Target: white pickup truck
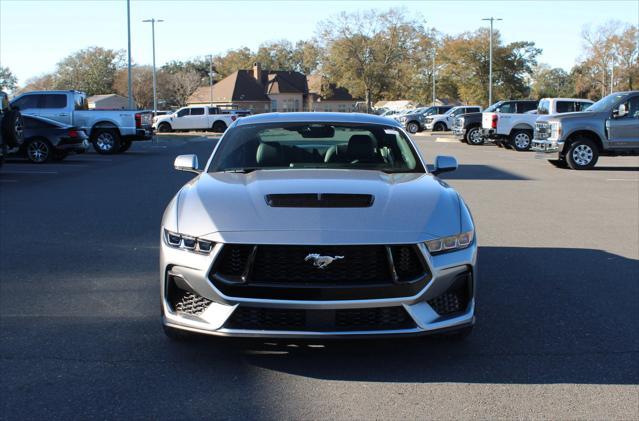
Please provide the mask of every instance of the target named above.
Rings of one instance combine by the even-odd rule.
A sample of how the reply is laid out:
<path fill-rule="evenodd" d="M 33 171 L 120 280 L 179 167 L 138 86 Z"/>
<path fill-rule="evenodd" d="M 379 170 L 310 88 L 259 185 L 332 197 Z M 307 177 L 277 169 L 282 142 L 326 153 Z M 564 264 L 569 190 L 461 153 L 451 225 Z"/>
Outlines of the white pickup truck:
<path fill-rule="evenodd" d="M 153 128 L 161 133 L 166 133 L 174 131 L 207 130 L 211 130 L 215 132 L 224 132 L 241 114 L 233 112 L 228 113 L 215 106 L 190 106 L 179 109 L 172 113 L 156 117 L 153 121 Z"/>
<path fill-rule="evenodd" d="M 149 111 L 123 110 L 88 110 L 85 92 L 60 90 L 58 91 L 32 91 L 24 93 L 13 99 L 11 106 L 18 109 L 22 114 L 38 116 L 74 126 L 86 132 L 96 151 L 102 154 L 111 154 L 124 152 L 130 148 L 132 141 L 151 140 L 153 133 L 151 126 L 153 114 Z"/>
<path fill-rule="evenodd" d="M 482 136 L 491 140 L 499 146 L 511 147 L 518 151 L 525 151 L 531 148 L 535 124 L 539 115 L 564 113 L 569 112 L 582 111 L 594 103 L 590 100 L 569 98 L 543 98 L 539 102 L 527 100 L 519 101 L 506 101 L 496 107 L 491 107 L 495 111 L 482 113 Z"/>

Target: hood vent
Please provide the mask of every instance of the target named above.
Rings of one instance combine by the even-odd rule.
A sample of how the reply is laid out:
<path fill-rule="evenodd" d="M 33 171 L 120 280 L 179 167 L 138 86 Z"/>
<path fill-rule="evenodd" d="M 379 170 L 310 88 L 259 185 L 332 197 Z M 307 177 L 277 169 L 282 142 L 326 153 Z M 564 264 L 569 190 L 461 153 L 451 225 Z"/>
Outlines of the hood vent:
<path fill-rule="evenodd" d="M 360 208 L 372 206 L 374 199 L 374 195 L 364 194 L 345 194 L 323 193 L 306 193 L 302 194 L 270 194 L 265 196 L 267 204 L 272 207 L 288 207 L 311 208 Z"/>

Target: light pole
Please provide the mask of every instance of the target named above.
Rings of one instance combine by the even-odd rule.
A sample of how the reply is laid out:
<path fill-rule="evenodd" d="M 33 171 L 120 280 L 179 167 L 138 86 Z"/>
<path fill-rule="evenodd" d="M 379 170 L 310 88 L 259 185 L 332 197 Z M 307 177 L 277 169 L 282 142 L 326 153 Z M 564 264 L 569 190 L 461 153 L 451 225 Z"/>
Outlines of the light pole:
<path fill-rule="evenodd" d="M 208 55 L 209 61 L 209 74 L 210 94 L 210 106 L 213 106 L 213 74 L 214 76 L 213 69 L 213 55 Z"/>
<path fill-rule="evenodd" d="M 131 35 L 130 12 L 130 0 L 127 0 L 127 19 L 128 41 L 128 108 L 131 109 L 133 108 L 132 103 L 132 80 L 131 57 Z"/>
<path fill-rule="evenodd" d="M 610 90 L 610 94 L 612 94 L 614 89 L 614 64 L 615 66 L 614 57 L 611 61 L 611 73 Z"/>
<path fill-rule="evenodd" d="M 434 48 L 433 47 L 432 54 L 432 102 L 431 106 L 435 106 L 436 96 L 436 90 L 435 67 L 435 57 L 436 53 Z"/>
<path fill-rule="evenodd" d="M 163 22 L 163 20 L 152 18 L 153 19 L 148 19 L 141 21 L 147 23 L 151 22 L 152 32 L 152 59 L 153 63 L 152 72 L 153 96 L 153 116 L 156 116 L 157 112 L 157 94 L 156 73 L 156 69 L 155 46 L 155 23 Z"/>
<path fill-rule="evenodd" d="M 493 45 L 492 47 L 493 39 L 493 21 L 500 21 L 504 19 L 491 17 L 489 18 L 483 18 L 482 21 L 490 21 L 490 27 L 489 50 L 489 100 L 488 105 L 492 105 L 492 65 Z"/>

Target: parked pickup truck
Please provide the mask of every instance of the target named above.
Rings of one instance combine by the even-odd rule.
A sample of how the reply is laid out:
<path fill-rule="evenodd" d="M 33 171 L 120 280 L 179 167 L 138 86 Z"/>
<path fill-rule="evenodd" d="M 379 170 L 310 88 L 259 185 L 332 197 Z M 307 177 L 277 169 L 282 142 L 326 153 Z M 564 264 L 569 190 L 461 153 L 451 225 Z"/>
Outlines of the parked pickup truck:
<path fill-rule="evenodd" d="M 38 116 L 70 125 L 86 132 L 96 152 L 103 154 L 122 153 L 129 149 L 133 141 L 148 140 L 152 139 L 152 113 L 148 111 L 124 110 L 88 110 L 85 93 L 71 90 L 61 91 L 32 91 L 20 95 L 11 102 L 12 106 L 18 108 L 22 114 Z"/>
<path fill-rule="evenodd" d="M 437 131 L 442 131 L 451 130 L 455 119 L 459 116 L 463 114 L 475 112 L 481 112 L 481 107 L 477 106 L 457 106 L 451 108 L 443 114 L 439 115 L 432 115 L 426 118 L 424 124 L 426 130 Z"/>
<path fill-rule="evenodd" d="M 480 145 L 484 143 L 484 138 L 481 133 L 482 125 L 482 111 L 475 111 L 477 112 L 472 112 L 461 114 L 454 120 L 452 127 L 453 133 L 457 139 L 470 145 Z M 503 100 L 502 102 L 498 102 L 492 105 L 483 111 L 484 113 L 489 112 L 493 112 L 503 104 Z"/>
<path fill-rule="evenodd" d="M 491 139 L 500 146 L 512 147 L 518 151 L 525 151 L 530 149 L 536 120 L 541 115 L 581 111 L 592 105 L 592 101 L 584 99 L 564 98 L 544 98 L 538 102 L 532 101 L 517 101 L 516 109 L 503 104 L 491 113 L 484 113 L 482 117 L 482 134 Z M 530 109 L 532 104 L 536 104 L 536 112 Z"/>
<path fill-rule="evenodd" d="M 586 111 L 571 113 L 540 116 L 536 122 L 532 149 L 549 160 L 557 160 L 560 166 L 566 165 L 575 170 L 589 169 L 595 166 L 599 156 L 639 155 L 639 91 L 616 92 L 591 105 Z"/>
<path fill-rule="evenodd" d="M 155 118 L 153 124 L 154 129 L 161 133 L 176 131 L 205 130 L 211 130 L 215 132 L 224 132 L 228 126 L 238 118 L 241 118 L 239 114 L 229 112 L 213 106 L 188 106 L 177 110 L 173 113 L 161 116 Z"/>

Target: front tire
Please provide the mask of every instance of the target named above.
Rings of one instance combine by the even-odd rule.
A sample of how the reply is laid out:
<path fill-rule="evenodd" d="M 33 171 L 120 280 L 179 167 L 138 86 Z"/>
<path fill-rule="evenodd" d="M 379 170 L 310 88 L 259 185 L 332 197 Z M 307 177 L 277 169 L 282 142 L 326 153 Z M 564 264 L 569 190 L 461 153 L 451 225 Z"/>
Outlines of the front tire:
<path fill-rule="evenodd" d="M 418 132 L 419 130 L 419 124 L 415 122 L 409 122 L 406 127 L 407 127 L 407 131 L 412 134 L 414 134 Z"/>
<path fill-rule="evenodd" d="M 223 133 L 226 130 L 227 126 L 223 121 L 217 121 L 213 124 L 212 128 L 213 132 L 219 133 Z"/>
<path fill-rule="evenodd" d="M 437 122 L 433 127 L 433 131 L 445 131 L 447 128 L 445 124 L 441 122 Z"/>
<path fill-rule="evenodd" d="M 27 158 L 33 163 L 40 164 L 47 162 L 53 158 L 53 149 L 49 141 L 43 138 L 37 138 L 30 141 L 26 146 L 25 150 Z"/>
<path fill-rule="evenodd" d="M 94 148 L 97 153 L 102 154 L 109 155 L 117 153 L 120 149 L 120 136 L 117 130 L 113 129 L 95 129 L 92 135 L 92 143 Z"/>
<path fill-rule="evenodd" d="M 520 151 L 526 151 L 530 150 L 532 143 L 532 133 L 528 130 L 516 130 L 512 132 L 510 139 L 510 144 L 515 150 Z"/>
<path fill-rule="evenodd" d="M 579 138 L 570 144 L 568 151 L 566 155 L 566 160 L 569 167 L 574 170 L 585 170 L 593 168 L 598 160 L 599 154 L 598 148 L 592 140 L 585 138 Z"/>
<path fill-rule="evenodd" d="M 471 127 L 466 134 L 466 142 L 470 145 L 475 145 L 473 146 L 481 145 L 485 142 L 481 134 L 479 127 Z"/>
<path fill-rule="evenodd" d="M 158 132 L 161 133 L 168 133 L 172 132 L 172 128 L 169 123 L 164 122 L 162 123 L 160 123 L 158 127 Z"/>

